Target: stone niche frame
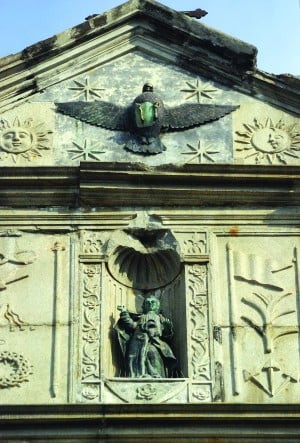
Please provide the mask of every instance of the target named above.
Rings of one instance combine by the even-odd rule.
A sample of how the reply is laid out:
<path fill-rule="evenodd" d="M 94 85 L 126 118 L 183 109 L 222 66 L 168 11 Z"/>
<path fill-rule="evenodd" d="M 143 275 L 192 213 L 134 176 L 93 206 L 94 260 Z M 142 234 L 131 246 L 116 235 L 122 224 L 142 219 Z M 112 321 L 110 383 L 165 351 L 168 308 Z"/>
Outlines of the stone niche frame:
<path fill-rule="evenodd" d="M 138 288 L 130 287 L 130 282 L 120 282 L 125 273 L 120 276 L 114 274 L 110 260 L 115 258 L 115 252 L 120 247 L 118 241 L 122 244 L 128 243 L 128 248 L 137 242 L 126 231 L 92 230 L 85 230 L 81 232 L 79 264 L 80 284 L 79 303 L 81 311 L 78 343 L 81 343 L 81 359 L 78 363 L 81 388 L 77 388 L 78 396 L 74 401 L 89 401 L 109 403 L 144 403 L 213 401 L 214 396 L 220 398 L 219 387 L 217 394 L 212 392 L 216 389 L 212 372 L 214 367 L 211 356 L 212 329 L 209 325 L 208 263 L 210 258 L 207 252 L 207 235 L 205 231 L 199 232 L 184 229 L 174 230 L 174 234 L 168 229 L 158 229 L 156 220 L 155 228 L 142 226 L 140 221 L 135 221 L 135 228 L 129 232 L 138 231 L 141 239 L 145 233 L 140 235 L 141 228 L 149 235 L 158 232 L 164 237 L 170 237 L 174 247 L 180 250 L 181 262 L 174 262 L 173 267 L 178 267 L 173 274 L 170 267 L 170 278 L 166 278 L 166 283 L 157 288 L 150 288 L 161 301 L 162 312 L 173 321 L 175 333 L 172 348 L 178 360 L 179 372 L 177 378 L 161 379 L 132 379 L 122 377 L 119 372 L 122 365 L 120 351 L 114 327 L 119 316 L 117 305 L 125 304 L 131 312 L 140 312 L 143 299 L 142 285 Z M 165 269 L 166 259 L 171 255 L 167 249 L 168 257 L 158 257 L 156 265 Z M 151 220 L 156 219 L 155 214 L 149 217 L 141 214 L 137 218 L 141 218 L 143 223 L 151 224 Z M 126 263 L 121 263 L 121 269 L 125 269 Z M 129 256 L 131 269 L 133 260 Z M 164 262 L 159 264 L 160 258 Z"/>

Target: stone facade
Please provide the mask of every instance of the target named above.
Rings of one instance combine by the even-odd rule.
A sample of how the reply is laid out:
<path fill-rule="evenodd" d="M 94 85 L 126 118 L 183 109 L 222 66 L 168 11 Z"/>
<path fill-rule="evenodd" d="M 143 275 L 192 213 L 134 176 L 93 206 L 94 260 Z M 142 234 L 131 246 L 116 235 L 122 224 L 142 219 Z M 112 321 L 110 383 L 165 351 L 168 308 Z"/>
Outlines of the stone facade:
<path fill-rule="evenodd" d="M 1 61 L 0 192 L 0 343 L 1 437 L 3 441 L 45 441 L 130 441 L 141 436 L 135 422 L 138 417 L 153 430 L 143 432 L 144 438 L 171 441 L 207 441 L 240 441 L 277 441 L 289 421 L 285 442 L 298 441 L 299 367 L 300 270 L 299 213 L 300 147 L 299 80 L 288 76 L 274 76 L 258 71 L 255 64 L 256 48 L 225 35 L 150 0 L 132 1 Z M 177 361 L 176 376 L 159 378 L 126 377 L 116 331 L 120 305 L 136 316 L 150 293 L 159 300 L 163 314 L 173 322 L 174 336 L 170 344 Z M 128 148 L 134 135 L 130 129 L 122 131 L 111 116 L 108 128 L 101 107 L 104 101 L 120 111 L 129 106 L 148 81 L 170 114 L 179 105 L 181 127 L 166 127 L 158 136 L 165 148 L 161 153 L 139 152 Z M 95 106 L 98 123 L 88 123 L 90 117 L 59 112 L 59 103 L 80 102 L 79 108 Z M 188 120 L 211 110 L 214 104 L 222 114 L 186 125 Z M 256 420 L 264 422 L 259 435 Z M 86 431 L 74 426 L 76 419 Z"/>

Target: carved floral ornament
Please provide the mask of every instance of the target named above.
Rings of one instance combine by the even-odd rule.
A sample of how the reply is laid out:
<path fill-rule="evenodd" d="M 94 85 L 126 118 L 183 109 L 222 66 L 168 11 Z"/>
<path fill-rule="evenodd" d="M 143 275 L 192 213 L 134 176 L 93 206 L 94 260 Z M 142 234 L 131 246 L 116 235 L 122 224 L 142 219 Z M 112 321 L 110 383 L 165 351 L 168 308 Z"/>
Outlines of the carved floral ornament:
<path fill-rule="evenodd" d="M 30 162 L 34 159 L 42 156 L 40 151 L 45 150 L 49 150 L 49 140 L 48 135 L 53 132 L 44 128 L 44 123 L 34 123 L 33 119 L 30 118 L 22 122 L 16 117 L 12 123 L 2 117 L 0 120 L 0 160 L 11 160 L 17 164 L 18 158 L 23 158 Z"/>
<path fill-rule="evenodd" d="M 27 382 L 29 377 L 32 373 L 32 367 L 25 358 L 21 355 L 14 352 L 4 351 L 0 353 L 0 388 L 19 387 L 22 382 Z"/>

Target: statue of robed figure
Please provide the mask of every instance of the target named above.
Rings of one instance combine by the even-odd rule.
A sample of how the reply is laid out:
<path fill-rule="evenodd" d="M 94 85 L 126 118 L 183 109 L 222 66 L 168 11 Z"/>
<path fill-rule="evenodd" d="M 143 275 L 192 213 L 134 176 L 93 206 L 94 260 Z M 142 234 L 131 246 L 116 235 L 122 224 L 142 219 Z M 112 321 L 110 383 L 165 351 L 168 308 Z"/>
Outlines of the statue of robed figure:
<path fill-rule="evenodd" d="M 129 313 L 125 306 L 117 306 L 120 311 L 120 317 L 115 327 L 121 350 L 124 361 L 124 371 L 123 376 L 133 378 L 139 378 L 143 377 L 154 378 L 172 378 L 177 376 L 177 361 L 169 344 L 168 343 L 173 336 L 173 326 L 171 320 L 163 316 L 160 312 L 160 302 L 156 297 L 150 296 L 143 301 L 143 314 L 135 314 Z"/>

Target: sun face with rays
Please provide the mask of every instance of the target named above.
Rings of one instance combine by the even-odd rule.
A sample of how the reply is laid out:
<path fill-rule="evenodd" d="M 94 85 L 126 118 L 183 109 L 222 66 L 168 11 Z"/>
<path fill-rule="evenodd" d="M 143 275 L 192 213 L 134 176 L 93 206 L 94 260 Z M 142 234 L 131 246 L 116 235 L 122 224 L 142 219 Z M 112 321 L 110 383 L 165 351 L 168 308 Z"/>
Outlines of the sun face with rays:
<path fill-rule="evenodd" d="M 43 123 L 34 124 L 32 119 L 27 119 L 22 124 L 18 118 L 16 118 L 11 125 L 7 120 L 2 118 L 0 121 L 0 160 L 11 159 L 16 163 L 20 157 L 24 158 L 29 161 L 37 157 L 41 157 L 40 151 L 50 149 L 48 145 L 49 141 L 48 134 L 52 133 L 52 131 L 46 130 L 43 129 Z"/>
<path fill-rule="evenodd" d="M 282 163 L 287 164 L 289 157 L 294 158 L 300 158 L 300 127 L 295 124 L 287 125 L 280 119 L 276 124 L 269 118 L 267 118 L 265 123 L 259 122 L 258 119 L 254 119 L 252 124 L 243 124 L 245 131 L 236 131 L 236 133 L 240 138 L 235 141 L 242 145 L 235 150 L 240 151 L 248 151 L 244 157 L 245 159 L 254 158 L 256 164 L 265 163 L 273 164 L 276 163 Z"/>

